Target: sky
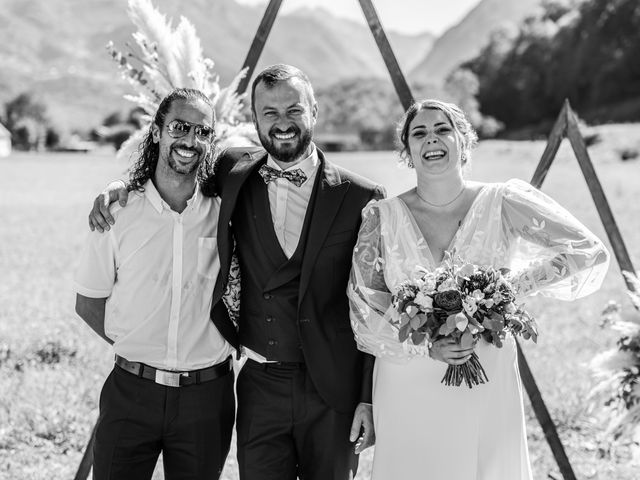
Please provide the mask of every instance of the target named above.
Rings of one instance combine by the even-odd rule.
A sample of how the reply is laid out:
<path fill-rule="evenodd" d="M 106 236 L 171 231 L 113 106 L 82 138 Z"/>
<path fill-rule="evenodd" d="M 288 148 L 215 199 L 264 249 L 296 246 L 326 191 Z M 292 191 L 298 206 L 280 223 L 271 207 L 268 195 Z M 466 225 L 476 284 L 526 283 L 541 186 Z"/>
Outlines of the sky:
<path fill-rule="evenodd" d="M 373 0 L 374 6 L 385 30 L 393 30 L 408 34 L 428 32 L 438 35 L 442 34 L 445 30 L 459 22 L 481 0 Z M 365 23 L 364 17 L 358 0 L 283 0 L 279 13 L 287 13 L 300 8 L 321 6 L 335 15 Z M 267 0 L 235 0 L 241 3 L 255 5 L 260 4 L 267 5 Z"/>

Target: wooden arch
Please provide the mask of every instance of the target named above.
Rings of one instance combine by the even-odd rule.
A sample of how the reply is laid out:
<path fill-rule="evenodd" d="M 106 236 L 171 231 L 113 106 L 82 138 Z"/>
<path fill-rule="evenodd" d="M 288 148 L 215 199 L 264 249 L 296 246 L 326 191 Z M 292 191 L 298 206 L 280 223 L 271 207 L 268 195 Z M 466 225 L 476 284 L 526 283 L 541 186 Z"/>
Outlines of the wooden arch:
<path fill-rule="evenodd" d="M 568 137 L 594 201 L 601 220 L 605 228 L 621 271 L 635 272 L 634 268 L 610 207 L 588 153 L 585 140 L 579 130 L 577 118 L 570 105 L 566 100 L 548 138 L 548 142 L 530 183 L 536 188 L 540 188 L 555 158 L 562 140 Z M 537 419 L 541 426 L 564 480 L 577 480 L 549 412 L 519 343 L 517 343 L 519 369 L 521 377 Z M 372 0 L 358 0 L 373 36 L 384 61 L 401 104 L 406 111 L 414 102 L 414 98 L 381 24 Z M 246 57 L 242 68 L 248 68 L 247 73 L 238 86 L 237 93 L 244 93 L 254 72 L 283 0 L 270 0 Z M 94 433 L 93 431 L 76 474 L 73 480 L 86 480 L 91 468 Z M 625 278 L 628 290 L 634 291 L 633 285 Z"/>

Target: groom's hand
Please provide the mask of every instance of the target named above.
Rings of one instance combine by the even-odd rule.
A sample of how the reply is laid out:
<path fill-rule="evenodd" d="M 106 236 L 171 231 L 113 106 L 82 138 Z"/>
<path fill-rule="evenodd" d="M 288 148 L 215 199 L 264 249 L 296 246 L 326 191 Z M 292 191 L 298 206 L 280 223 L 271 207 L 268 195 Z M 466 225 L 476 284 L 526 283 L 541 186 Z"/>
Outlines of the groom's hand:
<path fill-rule="evenodd" d="M 375 441 L 375 434 L 373 424 L 372 404 L 359 403 L 355 411 L 350 434 L 350 441 L 355 443 L 355 454 L 359 454 L 367 448 L 374 445 Z"/>
<path fill-rule="evenodd" d="M 115 221 L 110 212 L 109 208 L 111 204 L 118 200 L 121 206 L 125 206 L 128 199 L 128 192 L 126 186 L 123 181 L 119 180 L 110 183 L 102 193 L 95 198 L 93 207 L 89 215 L 89 226 L 92 232 L 97 229 L 100 233 L 110 230 L 110 225 L 114 225 Z"/>

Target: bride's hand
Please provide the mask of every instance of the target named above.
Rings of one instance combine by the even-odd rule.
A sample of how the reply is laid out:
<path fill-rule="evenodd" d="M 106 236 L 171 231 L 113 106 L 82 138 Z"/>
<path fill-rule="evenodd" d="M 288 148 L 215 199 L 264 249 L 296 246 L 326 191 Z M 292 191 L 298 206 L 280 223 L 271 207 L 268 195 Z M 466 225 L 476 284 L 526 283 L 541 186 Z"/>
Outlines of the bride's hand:
<path fill-rule="evenodd" d="M 468 361 L 474 350 L 476 342 L 475 342 L 468 348 L 464 348 L 455 340 L 451 338 L 442 338 L 442 339 L 435 341 L 429 349 L 429 356 L 434 359 L 452 365 L 460 365 Z"/>

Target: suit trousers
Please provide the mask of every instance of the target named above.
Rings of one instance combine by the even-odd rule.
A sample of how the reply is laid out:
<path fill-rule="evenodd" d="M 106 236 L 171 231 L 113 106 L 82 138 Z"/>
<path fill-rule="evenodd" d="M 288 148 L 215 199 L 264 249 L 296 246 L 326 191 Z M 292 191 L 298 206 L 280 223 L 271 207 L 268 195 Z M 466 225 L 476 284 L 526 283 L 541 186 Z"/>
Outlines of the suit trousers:
<path fill-rule="evenodd" d="M 354 453 L 354 444 L 348 440 L 354 412 L 342 413 L 334 410 L 323 401 L 314 386 L 304 364 L 262 364 L 248 359 L 238 377 L 237 386 L 238 403 L 237 432 L 237 445 L 240 480 L 293 480 L 297 477 L 302 480 L 348 480 L 355 476 L 359 457 Z"/>
<path fill-rule="evenodd" d="M 100 413 L 95 432 L 93 476 L 94 480 L 116 479 L 120 480 L 151 479 L 160 453 L 162 451 L 165 480 L 212 480 L 220 477 L 230 445 L 235 412 L 235 401 L 233 389 L 234 372 L 204 383 L 179 387 L 163 386 L 127 372 L 116 366 L 105 382 L 100 397 Z"/>

